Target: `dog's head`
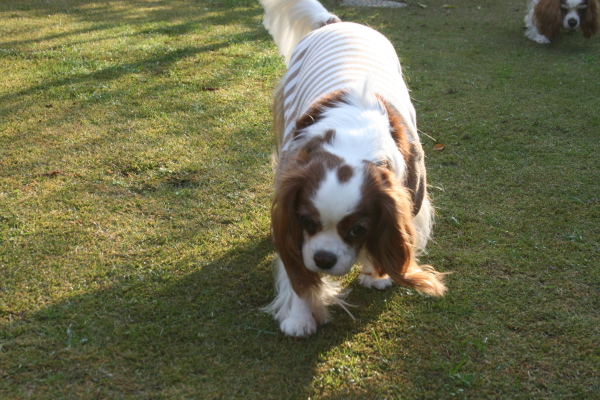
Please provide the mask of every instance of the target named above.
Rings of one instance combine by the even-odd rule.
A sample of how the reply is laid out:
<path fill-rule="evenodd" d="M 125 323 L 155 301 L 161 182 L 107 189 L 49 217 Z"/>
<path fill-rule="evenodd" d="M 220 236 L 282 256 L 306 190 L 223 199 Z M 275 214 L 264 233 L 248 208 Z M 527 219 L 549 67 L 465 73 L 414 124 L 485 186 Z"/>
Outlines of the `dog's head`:
<path fill-rule="evenodd" d="M 398 174 L 405 171 L 403 152 L 396 150 L 405 148 L 408 140 L 400 120 L 395 119 L 386 104 L 375 96 L 340 91 L 324 97 L 297 121 L 293 139 L 301 144 L 293 157 L 278 173 L 275 196 L 272 207 L 272 234 L 275 247 L 285 266 L 295 291 L 300 294 L 319 282 L 319 273 L 340 276 L 348 273 L 361 252 L 365 251 L 380 275 L 388 274 L 393 278 L 401 276 L 412 261 L 415 236 L 411 223 L 413 206 L 410 194 L 399 181 Z M 395 147 L 395 152 L 377 154 L 377 149 Z M 368 134 L 374 130 L 380 132 L 384 130 L 385 134 Z M 382 147 L 381 140 L 389 142 Z M 376 155 L 365 159 L 366 154 Z"/>
<path fill-rule="evenodd" d="M 584 36 L 588 38 L 594 35 L 599 30 L 598 13 L 598 5 L 597 0 L 540 0 L 535 7 L 534 18 L 537 26 L 540 33 L 551 39 L 558 35 L 561 29 L 565 29 L 573 31 L 581 28 Z"/>

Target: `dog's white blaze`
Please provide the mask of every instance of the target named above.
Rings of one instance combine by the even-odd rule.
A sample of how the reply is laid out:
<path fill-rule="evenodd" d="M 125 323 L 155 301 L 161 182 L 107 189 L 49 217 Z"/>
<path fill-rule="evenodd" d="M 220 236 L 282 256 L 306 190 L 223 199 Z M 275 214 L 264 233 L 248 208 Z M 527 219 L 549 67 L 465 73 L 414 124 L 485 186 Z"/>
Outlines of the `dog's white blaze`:
<path fill-rule="evenodd" d="M 338 223 L 346 216 L 350 214 L 355 210 L 361 199 L 361 193 L 362 171 L 354 167 L 354 172 L 350 180 L 346 182 L 340 182 L 337 175 L 337 170 L 329 170 L 316 193 L 313 199 L 313 203 L 317 209 L 319 213 L 323 230 L 336 229 Z"/>
<path fill-rule="evenodd" d="M 346 216 L 353 213 L 361 200 L 362 172 L 355 168 L 351 179 L 345 182 L 340 182 L 336 170 L 329 170 L 313 198 L 313 203 L 318 211 L 323 229 L 314 236 L 305 238 L 306 242 L 303 247 L 303 256 L 305 265 L 309 270 L 320 271 L 314 260 L 314 255 L 319 251 L 326 251 L 334 255 L 337 259 L 336 265 L 324 272 L 330 275 L 339 276 L 346 274 L 352 268 L 357 256 L 356 251 L 343 240 L 337 229 L 338 223 Z"/>

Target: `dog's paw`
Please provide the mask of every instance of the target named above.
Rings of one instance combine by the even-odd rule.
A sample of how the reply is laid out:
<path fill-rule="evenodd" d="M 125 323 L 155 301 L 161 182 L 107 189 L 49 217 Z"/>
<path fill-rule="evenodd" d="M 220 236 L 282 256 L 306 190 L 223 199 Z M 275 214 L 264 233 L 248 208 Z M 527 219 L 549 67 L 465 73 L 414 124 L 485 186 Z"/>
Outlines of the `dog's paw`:
<path fill-rule="evenodd" d="M 547 44 L 551 43 L 549 39 L 545 36 L 540 34 L 538 34 L 535 38 L 534 40 L 538 43 L 543 44 Z"/>
<path fill-rule="evenodd" d="M 289 317 L 283 320 L 280 325 L 280 329 L 285 335 L 295 337 L 306 337 L 311 335 L 316 332 L 317 326 L 315 319 L 311 315 L 306 317 Z"/>
<path fill-rule="evenodd" d="M 382 290 L 393 285 L 393 280 L 388 276 L 381 278 L 375 279 L 370 275 L 360 274 L 358 279 L 360 284 L 367 288 L 374 288 Z"/>

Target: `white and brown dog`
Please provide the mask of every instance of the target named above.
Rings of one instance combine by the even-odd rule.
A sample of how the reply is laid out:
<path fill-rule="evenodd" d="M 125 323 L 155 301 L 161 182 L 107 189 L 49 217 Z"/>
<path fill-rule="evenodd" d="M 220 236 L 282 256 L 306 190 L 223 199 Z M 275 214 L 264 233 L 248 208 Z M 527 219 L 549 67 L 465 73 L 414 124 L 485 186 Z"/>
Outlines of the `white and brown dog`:
<path fill-rule="evenodd" d="M 274 315 L 284 333 L 291 336 L 307 336 L 315 332 L 318 325 L 329 321 L 328 305 L 336 303 L 344 306 L 339 285 L 326 279 L 326 275 L 341 276 L 349 272 L 357 260 L 363 265 L 359 280 L 364 286 L 382 289 L 396 282 L 433 296 L 443 296 L 446 290 L 442 281 L 443 275 L 429 266 L 419 266 L 415 258 L 417 251 L 424 248 L 431 232 L 432 212 L 427 192 L 423 150 L 417 133 L 415 114 L 394 48 L 383 35 L 365 26 L 341 21 L 315 0 L 260 0 L 265 10 L 264 24 L 275 40 L 288 68 L 275 95 L 274 115 L 277 138 L 277 164 L 275 182 L 275 195 L 272 206 L 272 237 L 278 255 L 276 284 L 277 296 L 266 310 Z"/>
<path fill-rule="evenodd" d="M 596 34 L 599 28 L 598 15 L 598 5 L 597 0 L 530 0 L 528 4 L 528 11 L 525 17 L 525 36 L 530 39 L 539 43 L 546 44 L 556 37 L 562 29 L 573 31 L 581 29 L 584 37 L 589 38 Z"/>

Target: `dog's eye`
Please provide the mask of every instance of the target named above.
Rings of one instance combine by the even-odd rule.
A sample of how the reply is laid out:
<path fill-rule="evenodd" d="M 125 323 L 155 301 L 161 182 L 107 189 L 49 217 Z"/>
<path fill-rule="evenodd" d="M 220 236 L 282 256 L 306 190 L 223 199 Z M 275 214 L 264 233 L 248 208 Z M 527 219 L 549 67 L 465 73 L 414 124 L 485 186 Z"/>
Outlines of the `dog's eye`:
<path fill-rule="evenodd" d="M 358 239 L 362 237 L 367 233 L 367 229 L 365 227 L 358 225 L 356 225 L 349 231 L 348 236 L 349 239 Z"/>
<path fill-rule="evenodd" d="M 310 216 L 304 215 L 302 215 L 298 218 L 300 219 L 300 223 L 304 230 L 311 235 L 315 234 L 317 230 L 318 226 L 317 222 L 313 220 Z"/>

